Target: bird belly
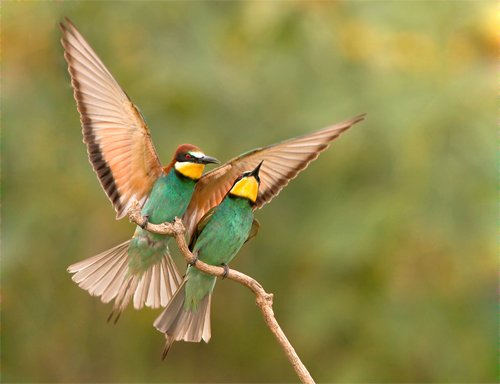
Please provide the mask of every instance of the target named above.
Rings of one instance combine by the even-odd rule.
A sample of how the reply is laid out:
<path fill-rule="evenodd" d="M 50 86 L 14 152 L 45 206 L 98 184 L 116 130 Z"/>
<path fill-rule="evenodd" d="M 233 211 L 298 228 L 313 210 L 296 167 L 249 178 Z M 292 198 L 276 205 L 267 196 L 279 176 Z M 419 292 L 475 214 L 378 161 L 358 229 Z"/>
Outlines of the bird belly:
<path fill-rule="evenodd" d="M 153 234 L 138 227 L 131 241 L 128 252 L 129 258 L 129 271 L 133 274 L 142 273 L 149 269 L 149 267 L 160 262 L 164 256 L 168 251 L 168 245 L 169 237 L 163 235 Z"/>
<path fill-rule="evenodd" d="M 199 259 L 211 265 L 217 265 L 226 264 L 231 261 L 247 239 L 253 220 L 253 213 L 250 207 L 246 201 L 241 202 L 240 200 L 233 202 L 229 200 L 222 205 L 207 224 L 195 245 L 194 250 L 198 252 Z M 238 204 L 242 204 L 241 208 Z"/>
<path fill-rule="evenodd" d="M 215 265 L 227 264 L 231 261 L 244 243 L 248 236 L 253 220 L 253 213 L 248 201 L 225 199 L 218 208 L 199 236 L 194 246 L 193 251 L 199 259 L 208 264 Z M 189 266 L 186 275 L 187 281 L 185 287 L 185 297 L 184 310 L 195 310 L 203 298 L 213 290 L 216 282 L 216 278 Z"/>

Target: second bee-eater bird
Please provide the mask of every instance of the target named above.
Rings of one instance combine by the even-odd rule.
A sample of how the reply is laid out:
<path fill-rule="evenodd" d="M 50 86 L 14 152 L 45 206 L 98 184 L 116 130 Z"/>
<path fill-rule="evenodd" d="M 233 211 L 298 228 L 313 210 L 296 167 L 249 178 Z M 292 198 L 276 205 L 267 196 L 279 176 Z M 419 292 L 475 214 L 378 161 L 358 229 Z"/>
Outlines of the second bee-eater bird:
<path fill-rule="evenodd" d="M 138 108 L 134 105 L 90 46 L 68 19 L 66 24 L 61 24 L 63 35 L 62 42 L 71 78 L 89 158 L 102 186 L 117 212 L 117 219 L 124 217 L 133 202 L 137 200 L 143 207 L 143 214 L 153 223 L 172 220 L 175 216 L 182 217 L 188 236 L 192 235 L 198 222 L 212 208 L 219 205 L 230 189 L 234 180 L 246 170 L 253 169 L 264 160 L 260 172 L 260 192 L 253 209 L 260 208 L 274 197 L 294 178 L 324 151 L 344 131 L 364 119 L 362 115 L 305 135 L 246 152 L 202 176 L 205 164 L 217 161 L 203 154 L 197 147 L 191 145 L 179 146 L 169 166 L 162 167 L 152 142 L 148 128 Z M 134 308 L 165 306 L 182 280 L 169 256 L 166 239 L 137 228 L 133 239 L 92 258 L 71 266 L 68 270 L 74 274 L 72 278 L 82 287 L 105 302 L 114 301 L 114 313 L 119 314 L 133 297 Z M 143 248 L 136 253 L 136 245 Z"/>
<path fill-rule="evenodd" d="M 67 19 L 67 24 L 61 24 L 62 42 L 80 116 L 84 140 L 87 145 L 89 159 L 105 192 L 116 210 L 118 220 L 125 215 L 132 202 L 139 201 L 142 205 L 142 214 L 152 223 L 157 224 L 170 221 L 183 215 L 191 199 L 196 183 L 200 178 L 206 164 L 219 162 L 214 158 L 206 155 L 195 145 L 185 144 L 178 147 L 169 165 L 162 167 L 151 139 L 148 128 L 140 113 L 92 49 L 71 22 Z M 132 299 L 136 310 L 146 305 L 153 308 L 165 306 L 181 282 L 181 278 L 170 256 L 168 247 L 169 237 L 151 233 L 137 226 L 132 239 L 98 255 L 70 266 L 67 271 L 74 274 L 72 279 L 92 295 L 99 296 L 103 302 L 115 301 L 112 315 L 118 317 Z"/>
<path fill-rule="evenodd" d="M 209 211 L 199 223 L 191 239 L 189 247 L 191 251 L 199 260 L 212 265 L 227 265 L 235 256 L 244 243 L 250 238 L 256 235 L 259 227 L 254 218 L 253 212 L 257 199 L 260 181 L 259 174 L 261 163 L 252 171 L 246 172 L 237 178 L 227 194 L 219 205 Z M 166 335 L 166 345 L 164 351 L 164 358 L 173 341 L 180 340 L 198 342 L 202 340 L 208 342 L 211 336 L 210 317 L 210 309 L 211 297 L 216 281 L 216 276 L 209 275 L 191 266 L 188 266 L 183 282 L 174 296 L 161 315 L 156 319 L 154 326 Z"/>

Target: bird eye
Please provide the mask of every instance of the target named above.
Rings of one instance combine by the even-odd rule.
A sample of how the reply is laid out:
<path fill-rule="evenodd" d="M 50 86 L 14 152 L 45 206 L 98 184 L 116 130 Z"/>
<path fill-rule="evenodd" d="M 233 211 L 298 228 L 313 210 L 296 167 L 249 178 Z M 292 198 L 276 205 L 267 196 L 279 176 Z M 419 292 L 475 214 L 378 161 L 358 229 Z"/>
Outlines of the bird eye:
<path fill-rule="evenodd" d="M 185 157 L 185 159 L 191 159 L 192 156 L 190 154 L 186 154 Z"/>

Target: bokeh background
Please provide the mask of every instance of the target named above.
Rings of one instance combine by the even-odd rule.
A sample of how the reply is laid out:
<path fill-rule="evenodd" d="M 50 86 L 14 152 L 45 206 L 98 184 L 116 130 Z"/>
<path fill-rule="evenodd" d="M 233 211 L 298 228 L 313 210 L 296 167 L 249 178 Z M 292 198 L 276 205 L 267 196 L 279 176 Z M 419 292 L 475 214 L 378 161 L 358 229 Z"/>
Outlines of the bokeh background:
<path fill-rule="evenodd" d="M 77 287 L 65 271 L 68 265 L 116 245 L 131 235 L 134 227 L 125 220 L 118 222 L 88 162 L 56 24 L 66 15 L 72 19 L 146 117 L 161 159 L 167 163 L 176 145 L 191 141 L 224 161 L 248 149 L 296 136 L 367 111 L 368 119 L 348 132 L 257 215 L 262 225 L 260 235 L 244 247 L 232 266 L 258 279 L 275 297 L 274 313 L 317 382 L 495 382 L 497 361 L 496 280 L 496 163 L 498 24 L 496 2 L 421 1 L 417 2 L 2 2 L 2 382 L 293 382 L 297 378 L 263 321 L 250 292 L 231 281 L 218 282 L 212 308 L 213 338 L 209 344 L 176 344 L 164 363 L 159 359 L 164 339 L 150 325 L 160 311 L 126 311 L 116 326 L 105 323 L 111 308 Z"/>

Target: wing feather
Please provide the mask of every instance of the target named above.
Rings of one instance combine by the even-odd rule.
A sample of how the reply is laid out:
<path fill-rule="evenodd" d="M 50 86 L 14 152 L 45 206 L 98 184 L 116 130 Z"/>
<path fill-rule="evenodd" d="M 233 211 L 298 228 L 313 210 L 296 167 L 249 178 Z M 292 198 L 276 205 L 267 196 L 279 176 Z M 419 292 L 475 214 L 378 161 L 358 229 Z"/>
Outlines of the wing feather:
<path fill-rule="evenodd" d="M 212 208 L 220 203 L 232 185 L 235 179 L 242 173 L 253 169 L 263 160 L 259 174 L 261 182 L 255 208 L 258 209 L 270 201 L 294 178 L 314 160 L 318 157 L 321 152 L 327 149 L 330 143 L 334 140 L 344 131 L 364 119 L 364 114 L 340 123 L 309 134 L 291 139 L 272 145 L 250 151 L 207 173 L 198 182 L 193 196 L 184 216 L 184 222 L 190 237 L 201 218 Z"/>
<path fill-rule="evenodd" d="M 131 101 L 90 46 L 72 23 L 67 18 L 65 23 L 61 23 L 62 37 L 61 42 L 65 51 L 64 56 L 68 64 L 68 70 L 71 76 L 74 95 L 80 115 L 84 143 L 87 145 L 89 160 L 101 184 L 117 213 L 117 219 L 122 218 L 133 200 L 144 202 L 154 182 L 162 172 L 162 168 L 145 121 L 137 108 Z"/>

